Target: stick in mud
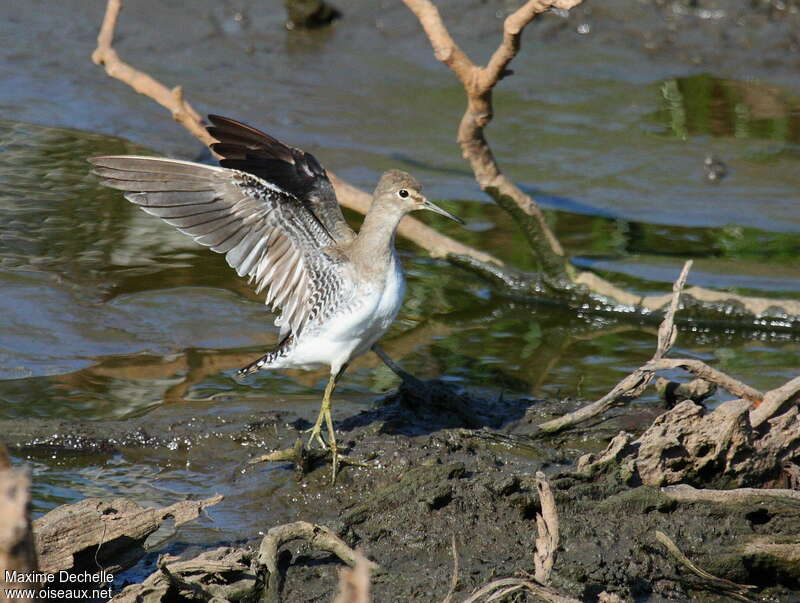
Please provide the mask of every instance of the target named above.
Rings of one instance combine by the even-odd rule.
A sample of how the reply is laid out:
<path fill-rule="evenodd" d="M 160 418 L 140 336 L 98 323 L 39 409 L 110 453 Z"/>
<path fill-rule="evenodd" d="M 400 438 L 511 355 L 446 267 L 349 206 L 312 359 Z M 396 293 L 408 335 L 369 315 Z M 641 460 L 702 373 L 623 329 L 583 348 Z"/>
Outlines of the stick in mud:
<path fill-rule="evenodd" d="M 706 581 L 716 589 L 722 591 L 726 594 L 742 601 L 753 601 L 746 591 L 750 590 L 754 590 L 756 586 L 738 584 L 722 578 L 713 575 L 698 567 L 682 553 L 675 543 L 665 534 L 659 530 L 655 530 L 655 538 L 661 543 L 674 558 L 685 566 L 702 579 Z"/>

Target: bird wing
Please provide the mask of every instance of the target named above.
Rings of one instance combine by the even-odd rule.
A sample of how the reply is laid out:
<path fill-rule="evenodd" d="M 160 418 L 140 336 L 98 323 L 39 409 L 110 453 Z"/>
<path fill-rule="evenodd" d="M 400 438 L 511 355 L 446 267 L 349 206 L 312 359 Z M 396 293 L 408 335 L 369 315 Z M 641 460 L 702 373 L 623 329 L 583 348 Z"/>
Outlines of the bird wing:
<path fill-rule="evenodd" d="M 220 142 L 211 145 L 212 150 L 222 157 L 220 165 L 252 174 L 283 189 L 308 205 L 309 210 L 316 216 L 338 243 L 351 242 L 356 236 L 344 218 L 333 187 L 324 168 L 311 154 L 289 146 L 259 130 L 232 119 L 215 115 L 208 115 L 212 124 L 207 131 Z"/>
<path fill-rule="evenodd" d="M 225 255 L 227 262 L 241 276 L 247 275 L 255 284 L 257 294 L 267 288 L 266 304 L 282 312 L 275 322 L 281 329 L 281 339 L 290 332 L 298 335 L 306 324 L 317 315 L 323 295 L 339 289 L 342 259 L 324 252 L 322 248 L 336 244 L 330 234 L 313 213 L 288 192 L 251 174 L 229 169 L 170 159 L 139 156 L 106 156 L 90 158 L 94 173 L 102 178 L 104 185 L 124 191 L 125 197 L 148 213 L 159 217 L 199 243 Z"/>

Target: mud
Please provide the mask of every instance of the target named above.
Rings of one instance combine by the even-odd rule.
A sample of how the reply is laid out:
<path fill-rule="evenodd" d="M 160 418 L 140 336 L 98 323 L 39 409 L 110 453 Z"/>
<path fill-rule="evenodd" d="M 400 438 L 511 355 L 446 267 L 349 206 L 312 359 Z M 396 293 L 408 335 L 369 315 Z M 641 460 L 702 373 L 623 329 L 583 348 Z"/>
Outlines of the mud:
<path fill-rule="evenodd" d="M 800 596 L 800 562 L 746 552 L 747 544 L 762 538 L 789 539 L 800 531 L 800 506 L 783 501 L 765 501 L 729 506 L 712 503 L 676 503 L 654 488 L 639 486 L 612 464 L 590 478 L 572 472 L 575 455 L 602 447 L 622 416 L 585 431 L 580 445 L 532 436 L 532 424 L 566 407 L 562 401 L 482 400 L 467 395 L 442 382 L 409 382 L 376 406 L 337 423 L 340 441 L 351 458 L 367 462 L 368 467 L 345 466 L 335 486 L 330 486 L 330 465 L 318 462 L 307 475 L 296 474 L 294 487 L 263 495 L 263 507 L 287 506 L 291 518 L 329 526 L 352 547 L 359 547 L 382 568 L 373 577 L 375 601 L 442 601 L 450 587 L 453 571 L 451 540 L 455 536 L 459 559 L 458 598 L 493 579 L 530 572 L 539 504 L 533 477 L 537 469 L 547 472 L 554 487 L 562 537 L 551 584 L 563 593 L 591 601 L 604 590 L 639 600 L 683 600 L 714 596 L 708 586 L 674 561 L 654 537 L 655 529 L 667 533 L 693 562 L 715 575 L 741 583 L 767 587 L 774 601 Z M 37 421 L 22 425 L 1 424 L 18 454 L 55 454 L 63 458 L 83 454 L 134 454 L 138 448 L 162 447 L 182 459 L 186 449 L 224 439 L 240 444 L 239 467 L 229 473 L 233 488 L 240 475 L 272 471 L 294 472 L 291 464 L 247 466 L 247 459 L 269 449 L 290 446 L 310 423 L 290 412 L 274 412 L 262 416 L 212 417 L 165 425 L 148 416 L 123 422 L 77 423 Z M 323 601 L 335 593 L 341 563 L 330 554 L 312 551 L 302 544 L 288 544 L 277 559 L 283 578 L 281 592 L 284 601 Z M 241 545 L 256 551 L 261 535 L 273 525 L 264 525 Z M 140 575 L 155 570 L 154 554 L 138 568 Z M 181 553 L 174 538 L 166 551 Z M 182 552 L 189 558 L 200 552 L 196 548 Z M 165 552 L 163 542 L 153 552 Z"/>

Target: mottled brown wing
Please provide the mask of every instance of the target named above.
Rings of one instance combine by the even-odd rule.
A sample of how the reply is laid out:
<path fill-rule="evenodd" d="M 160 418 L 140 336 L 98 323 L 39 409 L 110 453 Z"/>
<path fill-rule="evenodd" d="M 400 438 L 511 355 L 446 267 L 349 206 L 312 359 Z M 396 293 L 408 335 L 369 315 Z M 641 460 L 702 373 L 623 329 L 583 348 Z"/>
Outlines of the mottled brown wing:
<path fill-rule="evenodd" d="M 290 193 L 306 205 L 308 210 L 316 216 L 338 243 L 349 242 L 355 238 L 355 233 L 345 221 L 334 190 L 325 170 L 311 154 L 285 144 L 265 133 L 235 120 L 217 115 L 208 115 L 212 124 L 207 131 L 220 142 L 210 145 L 214 152 L 221 156 L 220 165 L 249 173 Z"/>
<path fill-rule="evenodd" d="M 227 262 L 241 276 L 249 276 L 258 293 L 267 289 L 266 303 L 282 313 L 275 323 L 281 327 L 281 338 L 290 332 L 299 335 L 303 328 L 317 313 L 323 283 L 327 293 L 338 287 L 339 262 L 321 250 L 335 243 L 328 231 L 310 211 L 291 194 L 253 175 L 229 169 L 170 159 L 136 156 L 106 156 L 90 158 L 94 173 L 102 178 L 104 185 L 124 191 L 125 197 L 148 213 L 159 217 L 199 243 L 225 255 Z"/>

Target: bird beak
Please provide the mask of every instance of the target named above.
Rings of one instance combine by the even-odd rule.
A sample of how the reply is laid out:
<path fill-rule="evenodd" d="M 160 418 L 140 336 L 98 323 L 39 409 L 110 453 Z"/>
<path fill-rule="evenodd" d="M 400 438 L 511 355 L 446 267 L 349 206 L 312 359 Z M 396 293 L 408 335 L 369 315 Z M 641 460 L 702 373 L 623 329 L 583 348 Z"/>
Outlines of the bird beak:
<path fill-rule="evenodd" d="M 423 208 L 434 212 L 444 216 L 462 225 L 465 224 L 464 220 L 456 216 L 434 204 L 425 198 L 423 198 Z"/>

